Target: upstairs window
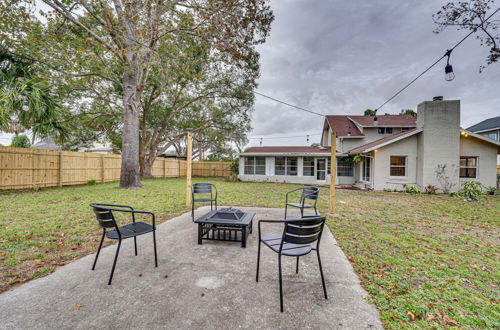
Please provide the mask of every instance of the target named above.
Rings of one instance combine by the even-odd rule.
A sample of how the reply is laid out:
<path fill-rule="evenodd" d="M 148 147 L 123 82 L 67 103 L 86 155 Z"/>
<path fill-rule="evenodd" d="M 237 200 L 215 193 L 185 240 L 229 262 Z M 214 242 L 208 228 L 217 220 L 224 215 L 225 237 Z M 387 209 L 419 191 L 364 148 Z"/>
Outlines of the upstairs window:
<path fill-rule="evenodd" d="M 393 128 L 391 127 L 379 127 L 378 130 L 378 134 L 393 134 Z"/>
<path fill-rule="evenodd" d="M 405 156 L 391 156 L 390 159 L 390 176 L 406 176 L 406 171 L 407 157 Z"/>
<path fill-rule="evenodd" d="M 460 157 L 460 178 L 477 178 L 478 161 L 478 157 L 465 156 L 461 156 L 463 157 Z"/>
<path fill-rule="evenodd" d="M 265 157 L 245 157 L 244 160 L 244 174 L 247 175 L 265 175 Z"/>

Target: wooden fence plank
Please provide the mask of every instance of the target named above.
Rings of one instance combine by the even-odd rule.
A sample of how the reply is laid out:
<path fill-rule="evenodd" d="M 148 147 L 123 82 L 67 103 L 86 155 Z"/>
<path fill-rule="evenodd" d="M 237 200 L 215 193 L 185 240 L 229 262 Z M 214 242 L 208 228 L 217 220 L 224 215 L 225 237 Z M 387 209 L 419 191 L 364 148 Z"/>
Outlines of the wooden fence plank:
<path fill-rule="evenodd" d="M 90 179 L 101 183 L 119 180 L 121 164 L 121 155 L 44 150 L 7 147 L 0 147 L 0 189 L 23 189 L 69 185 L 86 184 Z M 184 177 L 186 173 L 186 160 L 158 158 L 153 165 L 152 172 L 153 177 Z M 193 176 L 227 177 L 230 173 L 230 162 L 204 162 L 193 162 Z"/>

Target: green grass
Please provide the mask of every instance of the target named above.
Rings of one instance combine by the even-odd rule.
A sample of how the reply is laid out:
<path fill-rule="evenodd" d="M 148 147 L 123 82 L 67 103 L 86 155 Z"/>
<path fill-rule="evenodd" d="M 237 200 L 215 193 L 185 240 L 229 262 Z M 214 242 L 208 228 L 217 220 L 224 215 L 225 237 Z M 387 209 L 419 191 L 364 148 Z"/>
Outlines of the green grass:
<path fill-rule="evenodd" d="M 482 197 L 480 202 L 470 203 L 447 196 L 337 190 L 337 217 L 329 219 L 328 225 L 361 279 L 362 284 L 369 294 L 366 299 L 378 306 L 385 328 L 417 327 L 428 328 L 500 328 L 500 314 L 498 288 L 500 280 L 499 240 L 500 202 L 499 197 Z M 145 209 L 156 212 L 160 223 L 186 211 L 184 179 L 153 179 L 144 181 L 145 188 L 136 190 L 120 190 L 116 183 L 58 188 L 35 192 L 0 192 L 0 292 L 27 280 L 44 276 L 56 268 L 89 253 L 94 253 L 99 240 L 100 232 L 88 204 L 97 201 L 132 205 L 138 209 Z M 270 183 L 234 183 L 216 179 L 196 179 L 195 182 L 208 181 L 216 183 L 219 193 L 219 205 L 282 207 L 285 192 L 298 185 Z M 322 188 L 319 209 L 324 214 L 327 209 L 328 189 Z"/>

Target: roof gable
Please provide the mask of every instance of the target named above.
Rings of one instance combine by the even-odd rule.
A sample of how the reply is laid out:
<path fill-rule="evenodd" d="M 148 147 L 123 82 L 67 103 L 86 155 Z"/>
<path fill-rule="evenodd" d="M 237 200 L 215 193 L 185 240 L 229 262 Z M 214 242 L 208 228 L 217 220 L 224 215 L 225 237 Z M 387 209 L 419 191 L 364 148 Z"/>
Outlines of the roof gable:
<path fill-rule="evenodd" d="M 343 137 L 347 136 L 358 137 L 363 137 L 364 135 L 360 128 L 367 127 L 383 127 L 387 126 L 392 127 L 416 127 L 416 118 L 410 115 L 381 115 L 377 116 L 377 125 L 375 125 L 375 116 L 359 116 L 337 115 L 327 115 L 325 120 L 333 131 L 339 136 Z"/>

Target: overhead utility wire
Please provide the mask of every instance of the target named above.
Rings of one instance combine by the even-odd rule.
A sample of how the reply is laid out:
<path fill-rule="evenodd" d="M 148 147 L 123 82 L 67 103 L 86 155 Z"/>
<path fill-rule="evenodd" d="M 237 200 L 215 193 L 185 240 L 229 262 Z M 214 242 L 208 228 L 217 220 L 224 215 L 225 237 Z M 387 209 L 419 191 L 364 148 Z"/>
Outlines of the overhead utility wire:
<path fill-rule="evenodd" d="M 266 137 L 262 138 L 258 137 L 249 137 L 249 139 L 265 139 L 263 140 L 270 139 L 278 139 L 293 138 L 297 138 L 311 136 L 317 136 L 322 134 L 305 134 L 303 135 L 292 136 L 288 136 L 270 137 Z"/>
<path fill-rule="evenodd" d="M 285 102 L 275 98 L 268 96 L 256 91 L 254 91 L 254 93 L 261 96 L 272 100 L 277 102 L 294 108 L 299 110 L 307 112 L 313 114 L 323 117 L 325 117 L 325 115 L 320 113 L 309 110 L 295 105 Z"/>
<path fill-rule="evenodd" d="M 450 49 L 446 51 L 446 53 L 437 60 L 420 74 L 402 88 L 398 91 L 386 101 L 376 108 L 375 111 L 376 112 L 386 104 L 392 100 L 396 97 L 411 85 L 422 76 L 438 63 L 444 58 L 447 56 L 464 41 L 474 33 L 477 31 L 473 30 L 463 38 Z M 494 15 L 500 10 L 500 8 L 496 9 L 491 15 L 487 17 L 483 23 L 486 22 Z"/>

